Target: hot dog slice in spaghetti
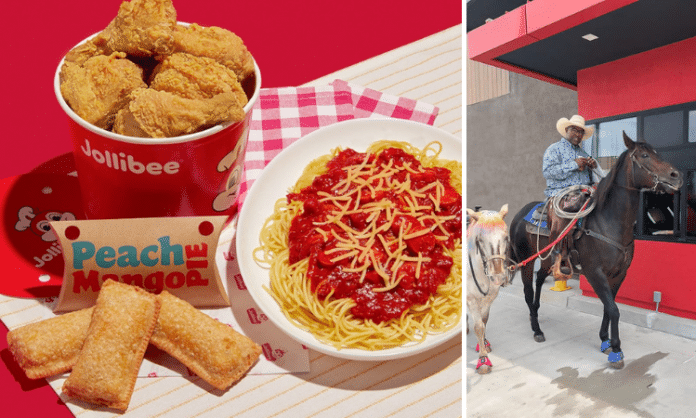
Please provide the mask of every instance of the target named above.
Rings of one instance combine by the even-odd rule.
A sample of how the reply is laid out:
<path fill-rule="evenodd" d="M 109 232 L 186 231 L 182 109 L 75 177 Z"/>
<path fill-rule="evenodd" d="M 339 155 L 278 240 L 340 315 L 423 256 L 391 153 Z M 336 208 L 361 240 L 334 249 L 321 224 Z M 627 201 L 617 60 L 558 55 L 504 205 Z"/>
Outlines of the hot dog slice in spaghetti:
<path fill-rule="evenodd" d="M 106 280 L 100 291 L 84 345 L 71 373 L 63 385 L 63 392 L 72 398 L 125 411 L 128 407 L 142 359 L 155 326 L 160 308 L 160 301 L 156 296 L 142 289 L 110 280 Z"/>
<path fill-rule="evenodd" d="M 159 296 L 161 303 L 161 310 L 156 327 L 151 339 L 152 344 L 173 356 L 204 380 L 220 390 L 224 390 L 244 375 L 257 360 L 261 352 L 261 347 L 248 338 L 222 323 L 201 312 L 190 304 L 164 290 Z"/>

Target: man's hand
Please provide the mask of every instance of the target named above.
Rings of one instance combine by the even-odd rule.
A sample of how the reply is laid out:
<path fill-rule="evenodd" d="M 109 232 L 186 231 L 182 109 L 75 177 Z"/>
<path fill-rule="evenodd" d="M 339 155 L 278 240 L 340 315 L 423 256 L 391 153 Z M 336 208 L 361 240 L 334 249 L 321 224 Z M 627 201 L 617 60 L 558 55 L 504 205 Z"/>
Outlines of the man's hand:
<path fill-rule="evenodd" d="M 593 158 L 589 157 L 578 157 L 575 161 L 578 165 L 578 170 L 580 171 L 584 171 L 588 166 L 591 170 L 597 167 L 597 163 Z"/>
<path fill-rule="evenodd" d="M 583 157 L 579 157 L 575 159 L 576 164 L 577 163 L 579 172 L 580 171 L 584 171 L 588 163 L 587 159 Z"/>

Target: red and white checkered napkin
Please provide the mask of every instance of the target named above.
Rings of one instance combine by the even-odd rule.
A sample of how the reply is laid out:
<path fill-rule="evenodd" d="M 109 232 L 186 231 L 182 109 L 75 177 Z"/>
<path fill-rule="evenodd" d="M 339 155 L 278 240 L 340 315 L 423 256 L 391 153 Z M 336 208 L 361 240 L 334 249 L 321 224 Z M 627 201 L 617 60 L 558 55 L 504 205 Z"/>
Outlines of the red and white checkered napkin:
<path fill-rule="evenodd" d="M 331 85 L 316 87 L 294 87 L 262 89 L 259 100 L 252 110 L 244 170 L 239 199 L 241 205 L 247 192 L 255 180 L 270 161 L 285 148 L 301 137 L 322 127 L 342 121 L 357 118 L 396 118 L 412 120 L 433 125 L 439 109 L 432 105 L 414 100 L 391 95 L 336 79 Z"/>
<path fill-rule="evenodd" d="M 386 94 L 379 91 L 354 84 L 348 83 L 342 80 L 336 80 L 331 84 L 342 91 L 349 90 L 351 93 L 354 115 L 355 118 L 393 118 L 406 119 L 433 125 L 439 109 L 432 105 L 403 97 Z"/>

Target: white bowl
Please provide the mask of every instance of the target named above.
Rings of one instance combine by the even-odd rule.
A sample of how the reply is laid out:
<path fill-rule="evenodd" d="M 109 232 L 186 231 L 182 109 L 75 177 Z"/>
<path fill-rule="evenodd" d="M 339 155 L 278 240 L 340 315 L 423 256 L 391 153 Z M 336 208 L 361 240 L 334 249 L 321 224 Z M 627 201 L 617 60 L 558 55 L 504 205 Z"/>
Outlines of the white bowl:
<path fill-rule="evenodd" d="M 285 196 L 290 187 L 294 185 L 308 163 L 338 147 L 354 149 L 361 152 L 374 142 L 382 139 L 406 141 L 420 148 L 433 141 L 439 141 L 443 147 L 441 157 L 462 161 L 462 140 L 438 128 L 416 122 L 399 119 L 354 119 L 327 126 L 311 133 L 300 139 L 284 150 L 272 160 L 253 184 L 243 203 L 238 220 L 236 244 L 240 269 L 246 285 L 254 300 L 271 321 L 292 338 L 311 348 L 328 355 L 355 360 L 384 360 L 405 357 L 428 350 L 461 334 L 461 322 L 454 328 L 444 333 L 430 334 L 421 343 L 408 343 L 398 347 L 374 351 L 348 348 L 337 349 L 316 339 L 311 333 L 299 328 L 287 319 L 276 302 L 263 286 L 270 288 L 269 270 L 256 263 L 252 255 L 255 248 L 259 247 L 259 235 L 265 221 L 273 212 L 275 201 Z"/>

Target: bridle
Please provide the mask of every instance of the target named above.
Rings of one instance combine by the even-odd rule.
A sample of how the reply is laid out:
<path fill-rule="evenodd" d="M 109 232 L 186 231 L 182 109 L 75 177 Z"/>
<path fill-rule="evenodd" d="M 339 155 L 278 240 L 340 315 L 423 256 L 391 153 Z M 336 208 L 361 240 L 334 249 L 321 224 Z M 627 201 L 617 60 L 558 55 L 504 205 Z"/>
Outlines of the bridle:
<path fill-rule="evenodd" d="M 651 188 L 644 187 L 639 189 L 639 188 L 618 185 L 621 187 L 631 190 L 647 191 L 656 192 L 657 188 L 660 184 L 665 184 L 671 187 L 668 183 L 660 180 L 657 174 L 646 167 L 638 161 L 635 155 L 637 148 L 633 148 L 635 149 L 630 153 L 629 157 L 632 163 L 636 165 L 641 169 L 645 171 L 649 176 L 652 176 L 653 184 Z M 631 176 L 632 184 L 636 184 L 635 177 L 635 171 L 632 165 L 631 172 Z"/>
<path fill-rule="evenodd" d="M 483 265 L 484 275 L 490 279 L 489 269 L 488 266 L 491 261 L 496 260 L 503 260 L 505 264 L 509 264 L 510 259 L 506 256 L 502 255 L 494 255 L 486 258 L 484 251 L 481 247 L 480 241 L 477 237 L 475 240 L 476 249 L 480 256 L 481 261 Z M 476 286 L 480 293 L 487 297 L 488 293 L 483 291 L 476 276 L 475 271 L 471 257 L 469 254 L 469 263 L 473 279 Z M 505 270 L 508 276 L 504 283 L 509 283 L 510 270 L 506 266 Z"/>

